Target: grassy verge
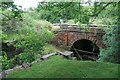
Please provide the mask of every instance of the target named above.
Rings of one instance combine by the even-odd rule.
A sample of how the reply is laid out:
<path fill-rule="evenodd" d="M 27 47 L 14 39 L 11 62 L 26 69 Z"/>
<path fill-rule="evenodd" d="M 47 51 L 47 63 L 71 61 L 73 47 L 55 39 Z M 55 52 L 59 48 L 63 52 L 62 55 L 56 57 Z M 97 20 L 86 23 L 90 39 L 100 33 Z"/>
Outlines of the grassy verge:
<path fill-rule="evenodd" d="M 71 60 L 63 59 L 63 58 L 59 56 L 56 56 L 52 57 L 52 59 L 45 61 L 41 63 L 38 63 L 32 66 L 31 69 L 27 70 L 17 71 L 12 73 L 7 77 L 12 78 L 117 78 L 118 76 L 118 65 L 116 64 L 108 63 L 98 62 L 100 63 L 89 61 L 83 61 Z"/>
<path fill-rule="evenodd" d="M 61 51 L 64 52 L 65 50 L 55 46 L 50 44 L 48 44 L 43 47 L 44 49 L 45 50 L 41 53 L 45 54 L 49 54 L 57 51 Z"/>

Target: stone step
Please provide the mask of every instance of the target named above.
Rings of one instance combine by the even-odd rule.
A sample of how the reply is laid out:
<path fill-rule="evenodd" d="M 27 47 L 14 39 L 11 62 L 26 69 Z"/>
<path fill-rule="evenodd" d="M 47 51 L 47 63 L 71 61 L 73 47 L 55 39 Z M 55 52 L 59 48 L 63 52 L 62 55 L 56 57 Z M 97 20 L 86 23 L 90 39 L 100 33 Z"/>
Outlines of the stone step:
<path fill-rule="evenodd" d="M 49 57 L 57 54 L 57 52 L 52 53 L 47 55 L 42 56 L 41 59 L 44 60 L 48 59 Z"/>

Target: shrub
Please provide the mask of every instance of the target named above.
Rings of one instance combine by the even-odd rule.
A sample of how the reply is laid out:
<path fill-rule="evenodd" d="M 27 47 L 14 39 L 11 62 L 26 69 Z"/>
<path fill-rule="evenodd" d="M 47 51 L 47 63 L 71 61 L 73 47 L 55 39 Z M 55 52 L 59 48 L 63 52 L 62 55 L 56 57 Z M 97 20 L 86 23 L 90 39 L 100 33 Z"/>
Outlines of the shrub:
<path fill-rule="evenodd" d="M 66 22 L 69 24 L 75 24 L 75 20 L 71 20 L 73 19 L 69 20 Z"/>
<path fill-rule="evenodd" d="M 30 63 L 36 59 L 35 56 L 35 54 L 33 53 L 22 53 L 18 55 L 17 55 L 14 60 L 14 64 L 16 65 L 19 64 L 28 63 L 26 62 Z"/>
<path fill-rule="evenodd" d="M 3 55 L 1 59 L 2 63 L 2 70 L 6 70 L 12 68 L 17 65 L 21 65 L 21 64 L 29 62 L 27 63 L 29 63 L 33 62 L 36 58 L 35 54 L 33 53 L 22 53 L 18 55 L 17 55 L 13 58 L 12 59 L 8 59 L 6 54 L 4 52 Z"/>
<path fill-rule="evenodd" d="M 1 34 L 0 38 L 0 42 L 4 41 L 8 39 L 8 35 L 4 34 Z"/>
<path fill-rule="evenodd" d="M 110 62 L 117 63 L 118 61 L 118 54 L 114 53 L 116 52 L 118 48 L 117 47 L 118 43 L 115 39 L 116 34 L 115 33 L 115 29 L 114 28 L 116 27 L 112 27 L 108 29 L 107 28 L 106 33 L 103 38 L 104 40 L 105 45 L 106 43 L 107 48 L 106 49 L 102 49 L 100 53 L 101 58 L 100 59 L 100 60 Z"/>
<path fill-rule="evenodd" d="M 12 68 L 13 68 L 14 64 L 13 66 L 13 59 L 8 60 L 7 57 L 8 56 L 4 53 L 3 52 L 2 61 L 2 70 L 6 70 Z"/>
<path fill-rule="evenodd" d="M 37 21 L 36 19 L 35 24 L 35 28 L 37 32 L 40 32 L 42 28 L 50 30 L 52 30 L 52 24 L 50 22 L 43 20 L 41 20 Z"/>
<path fill-rule="evenodd" d="M 42 48 L 44 44 L 41 39 L 39 35 L 32 30 L 27 30 L 29 31 L 25 31 L 27 32 L 23 34 L 22 32 L 20 35 L 17 35 L 20 37 L 18 41 L 15 45 L 17 48 L 22 48 L 26 51 L 31 52 L 33 51 L 34 52 L 40 53 L 42 50 Z"/>
<path fill-rule="evenodd" d="M 19 39 L 15 46 L 19 48 L 23 48 L 27 51 L 29 51 L 27 52 L 32 51 L 37 53 L 41 53 L 42 49 L 43 51 L 43 46 L 50 40 L 54 37 L 54 34 L 50 31 L 52 28 L 52 27 L 51 23 L 47 21 L 37 20 L 33 20 L 34 25 L 33 23 L 32 27 L 28 27 L 27 25 L 19 31 L 19 35 L 16 35 L 16 37 L 20 37 L 16 39 Z"/>

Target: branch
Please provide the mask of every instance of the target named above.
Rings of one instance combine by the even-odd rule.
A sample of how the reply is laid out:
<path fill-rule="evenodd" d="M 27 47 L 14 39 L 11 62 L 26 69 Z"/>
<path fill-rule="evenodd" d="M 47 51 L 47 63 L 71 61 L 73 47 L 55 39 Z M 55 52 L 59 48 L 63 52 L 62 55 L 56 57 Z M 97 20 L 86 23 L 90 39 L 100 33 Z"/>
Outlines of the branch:
<path fill-rule="evenodd" d="M 57 17 L 61 11 L 62 10 L 67 7 L 71 6 L 72 4 L 72 2 L 70 2 L 70 3 L 64 6 L 57 11 L 52 12 L 55 14 L 57 14 Z M 57 18 L 55 18 L 51 21 L 53 21 Z"/>
<path fill-rule="evenodd" d="M 88 16 L 98 16 L 98 14 L 99 14 L 108 6 L 114 2 L 110 2 L 108 3 L 100 10 L 95 14 L 91 15 Z"/>

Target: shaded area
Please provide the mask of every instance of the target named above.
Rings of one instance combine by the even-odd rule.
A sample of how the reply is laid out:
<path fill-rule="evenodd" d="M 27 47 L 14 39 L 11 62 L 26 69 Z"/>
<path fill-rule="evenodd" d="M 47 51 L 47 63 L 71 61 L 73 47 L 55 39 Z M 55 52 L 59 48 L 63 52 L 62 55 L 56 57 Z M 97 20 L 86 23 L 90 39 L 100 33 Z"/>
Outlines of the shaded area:
<path fill-rule="evenodd" d="M 71 48 L 70 50 L 74 52 L 74 56 L 78 58 L 76 59 L 90 60 L 96 60 L 100 57 L 98 57 L 100 50 L 99 52 L 99 47 L 94 43 L 92 41 L 85 39 L 81 39 L 83 40 L 78 40 L 75 42 L 74 43 Z"/>
<path fill-rule="evenodd" d="M 10 45 L 11 42 L 2 42 L 2 52 L 6 52 L 4 53 L 7 54 L 7 58 L 10 59 L 14 57 L 14 56 L 19 54 L 23 52 L 23 49 L 14 47 L 11 43 Z M 4 54 L 3 53 L 3 55 L 4 55 Z"/>

